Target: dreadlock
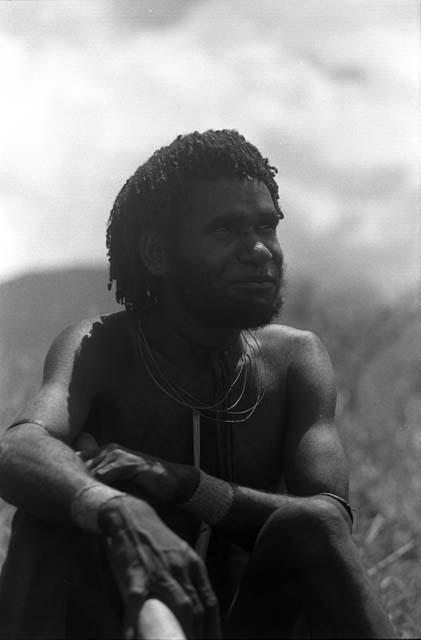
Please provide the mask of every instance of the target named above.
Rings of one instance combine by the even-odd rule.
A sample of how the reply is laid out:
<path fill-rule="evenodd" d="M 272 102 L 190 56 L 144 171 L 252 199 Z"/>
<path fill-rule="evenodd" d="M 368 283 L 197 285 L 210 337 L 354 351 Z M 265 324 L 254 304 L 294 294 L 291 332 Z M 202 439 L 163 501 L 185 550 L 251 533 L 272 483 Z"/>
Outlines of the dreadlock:
<path fill-rule="evenodd" d="M 175 230 L 184 206 L 189 184 L 195 179 L 215 179 L 221 177 L 249 177 L 263 182 L 269 190 L 279 217 L 283 217 L 278 202 L 278 188 L 274 179 L 277 169 L 270 165 L 267 158 L 263 158 L 259 150 L 235 130 L 209 130 L 203 133 L 195 132 L 185 135 L 179 135 L 170 145 L 160 148 L 129 178 L 117 196 L 109 217 L 106 235 L 106 245 L 110 266 L 108 290 L 116 282 L 116 300 L 130 310 L 144 308 L 153 296 L 153 281 L 141 258 L 138 248 L 139 239 L 144 232 L 152 229 L 168 237 Z"/>

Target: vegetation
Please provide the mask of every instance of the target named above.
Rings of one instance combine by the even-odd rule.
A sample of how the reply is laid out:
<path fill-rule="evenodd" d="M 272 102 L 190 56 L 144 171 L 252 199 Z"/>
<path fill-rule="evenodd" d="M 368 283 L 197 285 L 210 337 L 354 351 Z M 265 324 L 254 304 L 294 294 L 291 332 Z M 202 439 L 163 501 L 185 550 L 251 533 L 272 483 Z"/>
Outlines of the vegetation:
<path fill-rule="evenodd" d="M 408 638 L 416 638 L 421 636 L 421 612 L 418 604 L 421 597 L 420 554 L 421 472 L 419 461 L 421 446 L 421 313 L 415 296 L 405 298 L 393 307 L 383 307 L 372 292 L 361 289 L 322 293 L 307 281 L 297 288 L 286 310 L 288 318 L 298 326 L 310 328 L 320 336 L 328 349 L 337 372 L 338 390 L 337 422 L 351 467 L 351 502 L 356 510 L 355 538 L 363 560 L 399 635 Z"/>
<path fill-rule="evenodd" d="M 421 470 L 418 464 L 421 448 L 421 319 L 416 299 L 408 297 L 394 307 L 383 307 L 375 293 L 360 287 L 341 291 L 326 291 L 308 281 L 292 282 L 282 322 L 315 331 L 326 344 L 337 372 L 338 394 L 337 421 L 352 470 L 351 501 L 356 510 L 355 538 L 366 566 L 399 635 L 412 639 L 421 635 L 421 611 L 416 604 L 421 600 L 420 543 L 421 499 Z M 0 425 L 7 425 L 39 383 L 42 364 L 48 343 L 63 327 L 80 318 L 115 309 L 111 297 L 108 301 L 100 292 L 106 288 L 106 274 L 94 270 L 38 274 L 0 287 Z M 11 510 L 4 504 L 0 514 L 0 563 L 5 553 Z"/>

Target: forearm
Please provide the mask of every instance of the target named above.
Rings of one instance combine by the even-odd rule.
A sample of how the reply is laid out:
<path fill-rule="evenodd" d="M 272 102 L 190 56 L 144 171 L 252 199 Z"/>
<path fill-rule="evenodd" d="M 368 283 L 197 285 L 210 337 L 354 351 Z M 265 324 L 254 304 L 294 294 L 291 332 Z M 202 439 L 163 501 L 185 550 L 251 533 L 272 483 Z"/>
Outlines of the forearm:
<path fill-rule="evenodd" d="M 315 497 L 329 502 L 335 506 L 349 525 L 352 525 L 352 514 L 346 502 L 339 497 L 332 494 L 317 493 L 312 496 L 293 496 L 268 493 L 227 483 L 202 473 L 201 481 L 189 500 L 182 507 L 202 520 L 215 527 L 235 543 L 247 549 L 252 547 L 262 527 L 275 510 L 283 509 L 287 521 L 290 514 L 297 513 L 297 508 L 304 506 L 304 502 Z"/>
<path fill-rule="evenodd" d="M 288 496 L 268 493 L 232 484 L 202 473 L 198 488 L 192 490 L 190 499 L 183 504 L 182 508 L 220 531 L 233 542 L 245 548 L 251 548 L 261 528 L 273 512 L 280 507 L 287 507 L 294 499 Z"/>
<path fill-rule="evenodd" d="M 255 490 L 249 488 L 238 486 L 234 486 L 232 505 L 220 522 L 215 526 L 225 535 L 235 543 L 248 549 L 252 547 L 262 527 L 275 510 L 279 508 L 288 509 L 292 504 L 295 498 L 285 495 L 273 494 Z"/>
<path fill-rule="evenodd" d="M 262 527 L 275 510 L 281 508 L 285 510 L 285 517 L 305 505 L 305 501 L 316 495 L 334 504 L 341 512 L 344 517 L 348 518 L 346 510 L 337 499 L 321 494 L 329 485 L 310 486 L 306 497 L 273 494 L 234 485 L 207 474 L 189 465 L 173 463 L 122 448 L 113 444 L 104 448 L 87 463 L 95 476 L 111 485 L 123 487 L 126 492 L 146 500 L 154 505 L 178 505 L 193 515 L 199 520 L 219 529 L 225 536 L 241 546 L 251 548 Z"/>
<path fill-rule="evenodd" d="M 51 436 L 37 425 L 23 424 L 6 432 L 0 443 L 0 484 L 2 496 L 10 503 L 46 520 L 74 524 L 72 513 L 72 504 L 75 496 L 90 486 L 105 486 L 91 477 L 77 454 L 66 444 Z"/>

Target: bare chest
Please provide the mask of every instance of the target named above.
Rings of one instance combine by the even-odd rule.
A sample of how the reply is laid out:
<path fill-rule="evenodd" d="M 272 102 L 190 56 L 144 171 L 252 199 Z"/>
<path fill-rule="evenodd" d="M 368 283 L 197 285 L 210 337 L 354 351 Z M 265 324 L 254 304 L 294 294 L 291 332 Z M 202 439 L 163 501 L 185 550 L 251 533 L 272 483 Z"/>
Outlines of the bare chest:
<path fill-rule="evenodd" d="M 235 483 L 264 490 L 273 490 L 279 486 L 283 476 L 281 465 L 284 428 L 285 400 L 285 384 L 283 371 L 274 373 L 261 364 L 260 376 L 249 375 L 244 386 L 244 392 L 235 410 L 239 412 L 234 417 L 222 412 L 216 420 L 202 412 L 200 418 L 200 467 L 213 475 L 230 477 Z M 91 419 L 90 430 L 94 432 L 101 444 L 116 442 L 126 447 L 171 461 L 187 464 L 194 464 L 194 434 L 192 409 L 187 406 L 183 406 L 159 387 L 144 368 L 120 370 L 118 375 L 111 376 L 106 387 L 98 397 Z M 254 406 L 259 398 L 259 385 L 264 392 L 252 415 L 248 416 L 248 409 Z M 248 418 L 244 421 L 230 422 L 225 420 L 233 418 Z M 232 402 L 239 398 L 235 396 L 227 399 Z"/>

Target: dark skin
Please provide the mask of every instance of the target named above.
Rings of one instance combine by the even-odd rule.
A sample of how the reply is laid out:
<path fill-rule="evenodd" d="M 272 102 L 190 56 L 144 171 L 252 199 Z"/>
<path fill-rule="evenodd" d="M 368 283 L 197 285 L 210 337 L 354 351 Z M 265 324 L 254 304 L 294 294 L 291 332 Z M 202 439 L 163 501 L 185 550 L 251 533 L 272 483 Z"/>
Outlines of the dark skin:
<path fill-rule="evenodd" d="M 200 477 L 192 465 L 191 411 L 175 403 L 156 387 L 137 354 L 136 317 L 126 312 L 76 324 L 58 337 L 47 357 L 42 388 L 24 412 L 29 422 L 7 432 L 2 443 L 0 478 L 6 499 L 38 516 L 71 523 L 70 506 L 74 495 L 95 478 L 99 482 L 125 488 L 131 495 L 98 505 L 98 518 L 103 532 L 111 541 L 111 561 L 126 607 L 126 627 L 139 634 L 139 609 L 148 592 L 159 596 L 174 612 L 188 635 L 215 637 L 219 632 L 217 605 L 202 562 L 189 545 L 194 544 L 199 521 L 181 505 L 193 495 Z M 247 408 L 256 396 L 259 375 L 265 382 L 265 397 L 250 420 L 233 426 L 233 482 L 238 486 L 232 507 L 216 528 L 221 534 L 251 552 L 248 568 L 230 617 L 228 631 L 234 635 L 254 631 L 286 635 L 292 630 L 284 621 L 268 622 L 268 603 L 279 610 L 287 602 L 285 566 L 300 577 L 301 584 L 319 604 L 331 633 L 356 637 L 393 637 L 393 631 L 372 595 L 351 539 L 348 515 L 338 502 L 319 495 L 328 491 L 347 499 L 349 473 L 334 423 L 335 389 L 331 365 L 325 350 L 315 335 L 276 324 L 252 332 L 259 348 L 255 356 L 256 368 L 249 377 L 245 396 L 238 408 Z M 160 283 L 159 304 L 142 323 L 164 374 L 208 403 L 215 400 L 215 380 L 210 371 L 210 347 L 225 350 L 232 376 L 246 347 L 240 327 L 268 321 L 279 289 L 283 257 L 276 234 L 277 214 L 266 186 L 258 181 L 223 178 L 209 182 L 199 182 L 191 188 L 189 208 L 179 235 L 176 249 L 152 233 L 139 240 L 139 250 L 148 268 Z M 142 582 L 141 594 L 128 580 L 130 560 L 113 561 L 113 551 L 131 544 L 155 577 Z M 202 419 L 201 467 L 211 475 L 217 475 L 214 423 Z M 88 432 L 97 440 L 85 441 L 81 457 L 73 453 L 81 434 Z M 306 556 L 309 532 L 322 551 Z M 122 539 L 121 530 L 133 531 L 131 543 Z M 314 569 L 306 576 L 302 560 Z M 338 608 L 343 614 L 340 620 L 334 618 Z M 38 420 L 45 428 L 31 424 Z"/>

